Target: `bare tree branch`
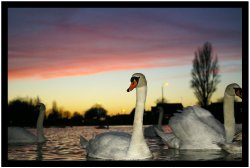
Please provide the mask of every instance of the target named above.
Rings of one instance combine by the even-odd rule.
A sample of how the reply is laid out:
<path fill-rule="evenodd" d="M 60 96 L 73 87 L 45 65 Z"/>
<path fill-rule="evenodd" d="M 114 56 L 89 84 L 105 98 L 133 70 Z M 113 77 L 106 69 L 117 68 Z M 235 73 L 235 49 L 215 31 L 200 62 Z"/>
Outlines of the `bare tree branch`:
<path fill-rule="evenodd" d="M 213 93 L 216 91 L 216 87 L 219 82 L 220 82 L 218 72 L 219 72 L 218 59 L 217 55 L 215 56 L 214 56 L 212 51 L 213 51 L 212 45 L 208 42 L 206 42 L 203 46 L 202 48 L 198 48 L 198 49 L 195 53 L 195 57 L 193 61 L 193 68 L 191 72 L 192 79 L 191 82 L 191 88 L 195 89 L 194 90 L 194 93 L 198 101 L 201 106 L 206 107 L 209 103 Z"/>

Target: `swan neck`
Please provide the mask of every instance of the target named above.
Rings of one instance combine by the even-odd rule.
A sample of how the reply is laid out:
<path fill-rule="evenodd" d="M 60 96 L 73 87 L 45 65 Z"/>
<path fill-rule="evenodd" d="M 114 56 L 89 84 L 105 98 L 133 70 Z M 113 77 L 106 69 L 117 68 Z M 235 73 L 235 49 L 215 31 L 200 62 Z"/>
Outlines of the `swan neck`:
<path fill-rule="evenodd" d="M 37 133 L 38 141 L 41 140 L 45 139 L 44 138 L 43 126 L 44 116 L 45 111 L 44 110 L 40 110 L 37 122 Z"/>
<path fill-rule="evenodd" d="M 133 130 L 132 137 L 134 136 L 139 137 L 139 136 L 143 136 L 143 130 L 142 132 L 143 124 L 143 117 L 145 106 L 146 99 L 147 89 L 146 87 L 141 87 L 136 89 L 136 106 L 135 110 L 133 126 Z"/>
<path fill-rule="evenodd" d="M 140 150 L 143 148 L 149 151 L 148 147 L 144 138 L 143 131 L 143 116 L 145 105 L 147 90 L 147 88 L 145 87 L 139 87 L 141 88 L 136 88 L 136 105 L 134 119 L 133 125 L 133 129 L 132 133 L 131 140 L 128 151 L 127 156 L 128 157 L 140 155 Z"/>
<path fill-rule="evenodd" d="M 161 128 L 162 124 L 163 116 L 163 110 L 160 110 L 159 114 L 158 123 L 158 128 Z"/>
<path fill-rule="evenodd" d="M 225 132 L 226 142 L 231 143 L 233 139 L 235 134 L 235 124 L 234 107 L 234 96 L 231 96 L 226 93 L 225 92 L 224 99 L 223 108 L 224 118 L 224 122 Z"/>

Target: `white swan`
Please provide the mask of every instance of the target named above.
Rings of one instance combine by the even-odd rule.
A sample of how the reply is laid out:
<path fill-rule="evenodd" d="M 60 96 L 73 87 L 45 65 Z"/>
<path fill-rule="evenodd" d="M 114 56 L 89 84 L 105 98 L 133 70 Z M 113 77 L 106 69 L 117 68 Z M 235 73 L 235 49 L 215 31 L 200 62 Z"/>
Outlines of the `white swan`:
<path fill-rule="evenodd" d="M 163 107 L 158 107 L 159 116 L 158 120 L 158 124 L 156 125 L 152 125 L 145 128 L 144 129 L 144 136 L 149 137 L 153 137 L 157 136 L 156 131 L 155 133 L 155 128 L 153 127 L 159 127 L 157 128 L 161 130 L 162 128 L 162 124 L 163 116 L 164 112 Z"/>
<path fill-rule="evenodd" d="M 227 86 L 225 90 L 224 97 L 223 112 L 224 110 L 224 126 L 208 111 L 202 108 L 195 106 L 186 108 L 180 113 L 174 114 L 174 116 L 170 119 L 169 124 L 173 131 L 172 133 L 165 133 L 157 128 L 155 128 L 157 133 L 169 146 L 173 148 L 184 149 L 221 149 L 219 144 L 224 142 L 231 143 L 233 138 L 234 138 L 235 132 L 234 104 L 234 97 L 237 96 L 242 97 L 241 89 L 238 84 L 233 83 Z"/>
<path fill-rule="evenodd" d="M 146 98 L 147 90 L 147 83 L 146 79 L 144 75 L 140 73 L 135 73 L 131 78 L 131 84 L 127 91 L 131 91 L 136 87 L 136 106 L 134 119 L 132 135 L 124 132 L 108 132 L 97 135 L 95 138 L 90 140 L 89 142 L 80 135 L 80 142 L 83 147 L 86 147 L 87 157 L 96 159 L 119 160 L 140 160 L 145 159 L 152 158 L 152 154 L 144 138 L 143 133 L 143 116 Z"/>
<path fill-rule="evenodd" d="M 239 133 L 235 135 L 235 137 L 232 142 L 233 143 L 225 143 L 227 142 L 222 143 L 218 143 L 219 146 L 224 150 L 230 154 L 242 154 L 242 132 L 239 132 Z"/>
<path fill-rule="evenodd" d="M 40 103 L 37 106 L 37 108 L 40 110 L 37 122 L 37 136 L 36 136 L 29 131 L 21 127 L 8 127 L 8 144 L 21 144 L 36 143 L 40 143 L 45 142 L 46 138 L 44 137 L 43 126 L 43 122 L 45 113 L 45 109 L 46 109 L 44 104 Z"/>

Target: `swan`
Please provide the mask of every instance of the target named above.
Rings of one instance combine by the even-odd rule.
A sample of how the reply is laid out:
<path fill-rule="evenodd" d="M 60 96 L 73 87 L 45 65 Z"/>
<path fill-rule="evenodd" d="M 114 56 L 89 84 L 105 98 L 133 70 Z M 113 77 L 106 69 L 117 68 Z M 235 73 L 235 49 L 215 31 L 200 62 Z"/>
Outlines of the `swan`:
<path fill-rule="evenodd" d="M 218 144 L 222 149 L 230 154 L 242 154 L 242 132 L 240 132 L 236 134 L 232 142 L 233 143 L 225 143 L 227 142 L 222 143 L 218 143 Z"/>
<path fill-rule="evenodd" d="M 41 143 L 45 142 L 46 139 L 44 135 L 43 128 L 43 123 L 45 112 L 45 106 L 43 103 L 39 103 L 36 108 L 37 109 L 39 109 L 39 114 L 37 122 L 37 136 L 36 136 L 29 131 L 24 128 L 20 127 L 8 127 L 8 144 L 20 144 L 37 143 Z"/>
<path fill-rule="evenodd" d="M 146 79 L 144 75 L 140 73 L 134 73 L 131 78 L 131 85 L 126 91 L 129 92 L 136 88 L 136 106 L 134 119 L 132 135 L 124 132 L 107 132 L 99 134 L 94 138 L 89 141 L 87 141 L 84 137 L 80 136 L 80 144 L 86 149 L 88 158 L 98 159 L 113 160 L 141 160 L 151 158 L 153 156 L 144 138 L 143 131 L 143 116 L 146 98 L 147 90 L 147 83 Z"/>
<path fill-rule="evenodd" d="M 169 127 L 172 129 L 172 133 L 165 133 L 159 129 L 155 128 L 157 135 L 161 137 L 171 148 L 184 149 L 222 149 L 220 144 L 225 142 L 227 143 L 231 143 L 234 137 L 235 133 L 234 103 L 234 97 L 238 96 L 242 99 L 242 91 L 238 84 L 234 83 L 227 86 L 225 90 L 224 97 L 223 109 L 224 115 L 224 125 L 217 120 L 210 112 L 200 107 L 196 106 L 188 107 L 181 111 L 181 113 L 177 113 L 170 119 L 168 128 Z"/>
<path fill-rule="evenodd" d="M 149 137 L 156 137 L 157 135 L 155 131 L 155 128 L 153 127 L 158 127 L 158 129 L 162 129 L 162 123 L 164 111 L 163 107 L 158 107 L 158 109 L 157 109 L 159 113 L 158 124 L 156 125 L 149 126 L 144 129 L 144 136 Z"/>

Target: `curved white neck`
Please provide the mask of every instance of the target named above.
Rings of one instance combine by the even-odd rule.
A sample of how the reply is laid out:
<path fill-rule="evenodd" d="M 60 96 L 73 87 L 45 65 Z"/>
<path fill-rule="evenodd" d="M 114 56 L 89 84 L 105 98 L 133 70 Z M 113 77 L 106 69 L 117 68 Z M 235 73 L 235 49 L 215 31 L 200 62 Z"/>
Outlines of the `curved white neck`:
<path fill-rule="evenodd" d="M 38 141 L 40 141 L 44 140 L 43 124 L 44 116 L 44 112 L 45 114 L 44 110 L 40 110 L 37 122 L 37 135 Z"/>
<path fill-rule="evenodd" d="M 133 157 L 140 156 L 141 152 L 140 152 L 142 148 L 147 149 L 149 150 L 146 152 L 150 152 L 148 147 L 144 138 L 143 131 L 143 116 L 146 98 L 147 91 L 147 87 L 146 86 L 144 87 L 136 88 L 136 106 L 134 118 L 133 129 L 130 145 L 128 150 L 127 157 Z"/>
<path fill-rule="evenodd" d="M 224 97 L 223 109 L 224 117 L 224 124 L 225 132 L 226 142 L 231 143 L 233 139 L 235 134 L 235 124 L 234 107 L 234 96 L 231 96 L 226 93 L 225 92 Z"/>

